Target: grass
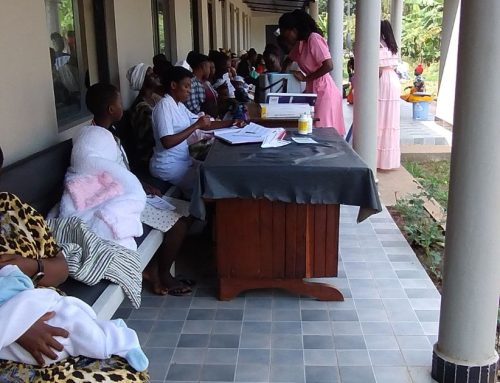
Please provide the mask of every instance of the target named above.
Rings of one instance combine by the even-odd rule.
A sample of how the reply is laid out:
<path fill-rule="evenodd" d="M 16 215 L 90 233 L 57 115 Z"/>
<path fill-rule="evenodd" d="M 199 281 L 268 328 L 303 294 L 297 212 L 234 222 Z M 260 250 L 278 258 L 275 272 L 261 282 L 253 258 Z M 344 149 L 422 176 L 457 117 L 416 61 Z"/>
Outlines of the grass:
<path fill-rule="evenodd" d="M 448 201 L 448 192 L 450 168 L 450 160 L 442 160 L 440 161 L 430 161 L 424 162 L 406 161 L 402 164 L 422 186 L 429 194 L 432 197 L 446 210 Z"/>

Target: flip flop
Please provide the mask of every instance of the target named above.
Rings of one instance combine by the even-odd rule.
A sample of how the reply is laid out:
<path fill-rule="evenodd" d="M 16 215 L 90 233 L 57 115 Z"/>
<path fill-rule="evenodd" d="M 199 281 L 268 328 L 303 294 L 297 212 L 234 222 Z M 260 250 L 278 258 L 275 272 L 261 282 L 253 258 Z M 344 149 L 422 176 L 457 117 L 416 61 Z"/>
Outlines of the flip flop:
<path fill-rule="evenodd" d="M 177 286 L 179 287 L 169 288 L 168 290 L 168 294 L 174 296 L 188 296 L 192 294 L 192 290 L 190 287 L 184 286 Z"/>
<path fill-rule="evenodd" d="M 185 286 L 190 287 L 194 287 L 196 285 L 196 281 L 191 279 L 180 277 L 181 278 L 176 278 L 179 282 L 183 283 Z"/>

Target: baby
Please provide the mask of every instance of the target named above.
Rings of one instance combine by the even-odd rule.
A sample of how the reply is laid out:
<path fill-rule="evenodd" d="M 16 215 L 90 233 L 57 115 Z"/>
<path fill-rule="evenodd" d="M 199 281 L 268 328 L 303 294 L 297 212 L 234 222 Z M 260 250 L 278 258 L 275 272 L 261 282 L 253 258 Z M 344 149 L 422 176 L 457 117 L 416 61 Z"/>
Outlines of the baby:
<path fill-rule="evenodd" d="M 58 357 L 55 362 L 44 356 L 45 364 L 57 362 L 69 356 L 84 356 L 99 359 L 106 359 L 114 355 L 125 358 L 132 368 L 138 371 L 144 371 L 148 367 L 149 361 L 140 347 L 138 337 L 134 330 L 128 328 L 122 319 L 112 320 L 98 320 L 92 308 L 84 302 L 74 297 L 62 296 L 52 289 L 42 288 L 35 289 L 30 278 L 15 265 L 7 265 L 0 269 L 0 316 L 3 328 L 0 334 L 0 359 L 30 364 L 37 364 L 34 358 L 15 341 L 22 335 L 45 313 L 53 311 L 55 315 L 45 323 L 52 326 L 63 328 L 69 332 L 69 337 L 56 339 L 65 347 L 62 352 L 55 351 Z"/>

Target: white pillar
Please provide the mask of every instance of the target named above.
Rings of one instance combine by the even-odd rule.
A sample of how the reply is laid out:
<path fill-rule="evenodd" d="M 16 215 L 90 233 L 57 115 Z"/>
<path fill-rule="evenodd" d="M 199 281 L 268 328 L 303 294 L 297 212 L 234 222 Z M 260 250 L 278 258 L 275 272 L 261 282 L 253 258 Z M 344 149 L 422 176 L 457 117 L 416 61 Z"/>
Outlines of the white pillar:
<path fill-rule="evenodd" d="M 344 0 L 328 0 L 328 42 L 333 61 L 333 65 L 332 76 L 338 88 L 342 93 L 343 77 L 343 29 L 344 7 Z"/>
<path fill-rule="evenodd" d="M 318 3 L 316 0 L 312 0 L 309 4 L 309 13 L 312 18 L 316 21 L 318 20 L 319 14 L 318 7 Z"/>
<path fill-rule="evenodd" d="M 199 36 L 193 37 L 199 39 L 199 47 L 200 53 L 207 54 L 210 48 L 210 39 L 209 28 L 210 28 L 208 20 L 209 20 L 208 13 L 208 4 L 207 0 L 198 0 L 198 20 L 192 22 L 198 22 L 198 26 Z"/>
<path fill-rule="evenodd" d="M 45 2 L 45 10 L 46 14 L 47 26 L 49 33 L 49 35 L 54 32 L 60 32 L 59 17 L 58 7 L 61 0 L 49 0 Z"/>
<path fill-rule="evenodd" d="M 500 287 L 500 255 L 500 222 L 497 215 L 500 205 L 500 154 L 498 150 L 500 109 L 495 101 L 500 85 L 497 65 L 500 58 L 500 44 L 486 44 L 492 37 L 500 35 L 500 2 L 496 0 L 462 0 L 461 11 L 458 59 L 459 72 L 457 78 L 451 169 L 442 301 L 438 342 L 435 346 L 432 371 L 434 379 L 441 383 L 445 381 L 442 371 L 448 366 L 451 375 L 456 371 L 457 381 L 465 381 L 469 383 L 492 382 L 498 356 L 495 350 L 495 340 Z M 479 377 L 475 375 L 479 367 L 485 368 Z M 455 368 L 465 366 L 474 368 Z"/>
<path fill-rule="evenodd" d="M 448 55 L 449 48 L 452 37 L 453 29 L 455 24 L 457 12 L 458 12 L 460 0 L 445 0 L 443 6 L 443 14 L 442 25 L 441 38 L 440 55 L 439 78 L 439 85 L 441 82 Z"/>
<path fill-rule="evenodd" d="M 356 99 L 354 104 L 353 127 L 353 147 L 376 175 L 377 116 L 378 103 L 379 59 L 380 26 L 381 6 L 381 0 L 358 0 L 356 4 L 356 42 L 355 53 Z"/>
<path fill-rule="evenodd" d="M 391 18 L 390 22 L 393 29 L 394 35 L 399 49 L 401 49 L 402 22 L 403 14 L 403 0 L 391 0 Z"/>
<path fill-rule="evenodd" d="M 214 10 L 215 35 L 215 40 L 216 46 L 214 47 L 215 51 L 224 46 L 224 39 L 223 34 L 224 26 L 223 28 L 224 18 L 222 12 L 222 1 L 214 1 L 212 5 Z"/>

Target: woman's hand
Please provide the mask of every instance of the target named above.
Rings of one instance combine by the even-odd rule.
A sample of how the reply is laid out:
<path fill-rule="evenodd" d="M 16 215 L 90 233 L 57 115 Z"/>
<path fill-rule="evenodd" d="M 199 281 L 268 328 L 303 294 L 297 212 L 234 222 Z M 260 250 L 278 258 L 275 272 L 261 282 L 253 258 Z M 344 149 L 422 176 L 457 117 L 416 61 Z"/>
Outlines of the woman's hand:
<path fill-rule="evenodd" d="M 18 266 L 21 271 L 28 276 L 31 277 L 37 272 L 38 268 L 38 262 L 34 259 L 22 257 L 21 255 L 8 253 L 4 253 L 0 255 L 0 267 L 8 265 L 14 265 Z"/>
<path fill-rule="evenodd" d="M 56 315 L 55 312 L 48 312 L 36 321 L 17 341 L 18 344 L 31 354 L 38 364 L 43 367 L 44 363 L 43 355 L 53 360 L 57 360 L 57 355 L 54 351 L 63 351 L 63 345 L 56 340 L 55 337 L 60 337 L 67 338 L 70 334 L 65 330 L 58 327 L 54 327 L 44 323 Z"/>
<path fill-rule="evenodd" d="M 244 127 L 246 124 L 246 122 L 242 120 L 238 119 L 236 119 L 232 121 L 232 125 L 237 127 L 240 128 Z"/>
<path fill-rule="evenodd" d="M 200 117 L 195 124 L 197 129 L 204 130 L 211 130 L 211 125 L 210 116 L 205 116 L 207 115 Z"/>
<path fill-rule="evenodd" d="M 294 71 L 292 72 L 295 78 L 299 81 L 303 82 L 307 81 L 306 76 L 300 71 Z"/>
<path fill-rule="evenodd" d="M 151 185 L 146 183 L 142 183 L 143 188 L 146 194 L 151 195 L 162 196 L 162 195 L 161 191 L 157 188 Z"/>

